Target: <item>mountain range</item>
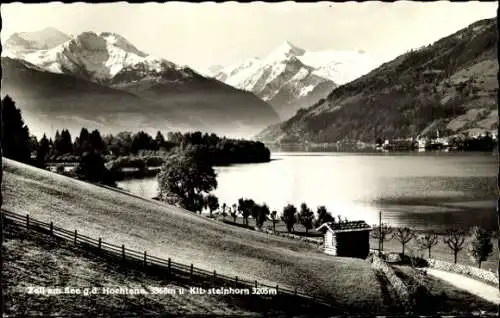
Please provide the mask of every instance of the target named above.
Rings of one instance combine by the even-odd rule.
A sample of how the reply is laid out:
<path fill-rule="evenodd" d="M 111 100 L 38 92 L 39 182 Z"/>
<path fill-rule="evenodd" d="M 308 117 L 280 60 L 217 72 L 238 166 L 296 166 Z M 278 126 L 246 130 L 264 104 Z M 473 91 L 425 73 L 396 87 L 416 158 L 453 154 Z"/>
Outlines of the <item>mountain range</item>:
<path fill-rule="evenodd" d="M 430 45 L 406 53 L 382 65 L 363 76 L 335 89 L 323 99 L 300 110 L 290 119 L 281 123 L 272 125 L 259 134 L 257 138 L 265 142 L 320 143 L 332 143 L 346 140 L 372 142 L 377 138 L 394 138 L 424 136 L 434 136 L 439 131 L 441 135 L 470 134 L 498 131 L 498 108 L 497 93 L 498 89 L 497 32 L 496 19 L 486 19 L 475 23 Z"/>
<path fill-rule="evenodd" d="M 106 32 L 84 32 L 75 36 L 69 36 L 53 28 L 49 28 L 36 32 L 15 33 L 5 41 L 2 54 L 2 95 L 11 95 L 23 112 L 29 127 L 38 132 L 66 128 L 79 130 L 82 126 L 99 128 L 109 132 L 143 129 L 147 131 L 198 130 L 217 133 L 223 135 L 245 137 L 256 133 L 268 125 L 278 121 L 278 116 L 271 106 L 250 92 L 234 88 L 215 79 L 202 76 L 187 66 L 180 66 L 170 61 L 150 55 L 140 50 L 119 34 Z"/>
<path fill-rule="evenodd" d="M 325 97 L 335 88 L 367 73 L 382 63 L 378 59 L 362 51 L 343 51 L 329 50 L 312 52 L 302 49 L 287 41 L 286 41 L 277 47 L 268 55 L 263 58 L 252 57 L 240 63 L 224 67 L 217 65 L 213 66 L 207 73 L 219 80 L 237 88 L 252 92 L 273 106 L 282 119 L 287 119 L 294 115 L 300 108 L 310 105 Z"/>

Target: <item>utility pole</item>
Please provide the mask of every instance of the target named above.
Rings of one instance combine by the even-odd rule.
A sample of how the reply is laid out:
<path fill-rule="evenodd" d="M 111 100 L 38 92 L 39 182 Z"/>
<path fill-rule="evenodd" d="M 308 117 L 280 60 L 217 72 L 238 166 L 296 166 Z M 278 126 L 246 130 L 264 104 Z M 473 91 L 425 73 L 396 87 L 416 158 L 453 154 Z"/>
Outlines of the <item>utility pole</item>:
<path fill-rule="evenodd" d="M 3 231 L 4 223 L 3 225 L 4 217 L 3 212 L 1 209 L 3 202 L 3 198 L 1 188 L 0 190 L 0 282 L 3 282 L 3 252 L 2 254 L 3 238 L 4 234 Z M 3 123 L 3 103 L 0 102 L 0 186 L 2 185 L 3 177 L 3 137 L 4 133 L 3 128 L 4 128 Z M 4 305 L 3 289 L 0 284 L 0 314 L 4 313 Z"/>
<path fill-rule="evenodd" d="M 381 252 L 382 244 L 382 212 L 380 209 L 379 214 L 379 220 L 378 237 L 378 245 L 379 257 L 381 257 L 382 251 Z"/>

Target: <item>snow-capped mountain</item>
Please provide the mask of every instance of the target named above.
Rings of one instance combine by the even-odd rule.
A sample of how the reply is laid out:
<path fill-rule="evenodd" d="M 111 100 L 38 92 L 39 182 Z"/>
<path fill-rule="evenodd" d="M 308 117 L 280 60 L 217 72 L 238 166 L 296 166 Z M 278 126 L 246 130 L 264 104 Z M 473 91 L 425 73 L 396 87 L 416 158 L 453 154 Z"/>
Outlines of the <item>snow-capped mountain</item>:
<path fill-rule="evenodd" d="M 53 73 L 65 73 L 99 83 L 118 82 L 116 78 L 123 80 L 123 74 L 133 72 L 137 80 L 145 77 L 160 76 L 162 72 L 179 71 L 180 75 L 190 76 L 194 71 L 188 70 L 164 59 L 151 56 L 139 50 L 123 37 L 115 33 L 103 32 L 99 33 L 89 32 L 84 32 L 58 45 L 48 49 L 18 51 L 15 55 L 20 58 Z M 6 44 L 6 56 L 10 56 L 11 46 Z"/>
<path fill-rule="evenodd" d="M 295 114 L 298 109 L 309 106 L 324 98 L 337 86 L 353 80 L 369 72 L 381 63 L 364 52 L 356 51 L 336 51 L 332 50 L 313 52 L 309 52 L 292 44 L 288 41 L 285 41 L 264 58 L 250 58 L 242 62 L 224 68 L 212 76 L 232 86 L 252 92 L 271 104 L 278 112 L 283 120 Z"/>
<path fill-rule="evenodd" d="M 257 129 L 278 121 L 278 117 L 272 107 L 249 92 L 237 89 L 212 78 L 206 78 L 186 66 L 181 66 L 162 58 L 152 56 L 140 50 L 119 34 L 106 32 L 84 32 L 50 48 L 37 49 L 31 48 L 18 50 L 24 44 L 19 42 L 13 48 L 14 40 L 8 39 L 1 56 L 24 61 L 46 72 L 64 77 L 69 76 L 83 81 L 76 82 L 80 86 L 87 81 L 104 87 L 127 92 L 147 102 L 144 111 L 156 115 L 155 120 L 164 117 L 159 113 L 170 114 L 166 117 L 182 120 L 188 119 L 189 123 L 176 122 L 176 127 L 189 127 L 193 129 L 229 135 L 237 131 L 239 136 L 252 135 Z M 16 64 L 8 71 L 15 72 L 23 72 L 41 78 L 47 76 L 37 71 L 27 71 Z M 10 89 L 15 90 L 20 96 L 26 88 L 21 80 L 11 83 Z M 133 117 L 136 111 L 129 112 L 130 108 L 125 105 L 122 111 Z M 89 94 L 88 90 L 77 89 L 75 94 Z M 17 74 L 6 74 L 5 78 L 16 78 Z M 51 76 L 51 82 L 63 82 Z M 59 94 L 57 89 L 50 94 Z M 37 97 L 30 96 L 30 102 Z M 33 85 L 37 85 L 36 80 L 32 80 Z M 156 125 L 162 121 L 150 123 Z M 68 96 L 60 97 L 64 100 Z"/>
<path fill-rule="evenodd" d="M 314 51 L 306 52 L 301 56 L 298 57 L 303 63 L 312 67 L 315 69 L 314 74 L 331 80 L 340 85 L 342 85 L 352 81 L 370 72 L 382 64 L 382 60 L 366 53 L 360 50 L 356 51 L 347 51 L 326 50 L 322 51 Z"/>
<path fill-rule="evenodd" d="M 30 51 L 46 49 L 50 49 L 55 47 L 68 41 L 71 37 L 64 33 L 54 28 L 49 27 L 39 31 L 33 32 L 14 33 L 3 43 L 4 49 L 8 48 L 10 57 L 15 57 L 19 54 L 22 54 Z"/>

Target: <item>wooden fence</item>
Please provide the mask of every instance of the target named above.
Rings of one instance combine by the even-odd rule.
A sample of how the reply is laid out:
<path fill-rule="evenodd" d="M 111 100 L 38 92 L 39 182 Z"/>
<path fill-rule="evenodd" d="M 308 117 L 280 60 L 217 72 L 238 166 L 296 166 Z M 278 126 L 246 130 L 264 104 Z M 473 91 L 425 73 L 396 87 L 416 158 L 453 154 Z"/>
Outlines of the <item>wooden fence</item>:
<path fill-rule="evenodd" d="M 323 297 L 308 295 L 295 289 L 291 289 L 277 285 L 273 286 L 261 283 L 256 280 L 252 281 L 242 279 L 237 276 L 233 277 L 221 274 L 215 270 L 213 272 L 198 268 L 192 264 L 188 265 L 172 261 L 172 258 L 164 259 L 150 255 L 145 251 L 141 252 L 127 248 L 123 245 L 120 246 L 105 242 L 101 238 L 95 239 L 78 233 L 77 230 L 71 231 L 55 226 L 53 222 L 47 223 L 31 218 L 29 214 L 23 215 L 1 209 L 1 217 L 21 227 L 25 227 L 26 229 L 33 230 L 63 239 L 81 247 L 101 253 L 123 261 L 128 261 L 140 264 L 145 268 L 153 266 L 163 270 L 170 275 L 185 277 L 192 279 L 202 279 L 206 281 L 222 283 L 235 286 L 266 289 L 275 291 L 277 292 L 269 295 L 287 295 L 301 298 L 333 309 L 337 307 L 333 302 L 333 300 Z"/>

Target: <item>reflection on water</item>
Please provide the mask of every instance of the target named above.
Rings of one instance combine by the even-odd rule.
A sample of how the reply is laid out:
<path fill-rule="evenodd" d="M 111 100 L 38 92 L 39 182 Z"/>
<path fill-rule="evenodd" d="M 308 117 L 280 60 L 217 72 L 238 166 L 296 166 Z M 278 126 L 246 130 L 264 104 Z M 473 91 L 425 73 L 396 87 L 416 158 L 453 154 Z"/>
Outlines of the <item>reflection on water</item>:
<path fill-rule="evenodd" d="M 219 188 L 215 191 L 221 202 L 234 203 L 241 197 L 251 198 L 258 202 L 266 202 L 271 208 L 280 211 L 288 202 L 297 205 L 303 202 L 314 208 L 323 204 L 335 215 L 340 214 L 352 220 L 361 218 L 372 224 L 377 221 L 378 211 L 382 209 L 384 220 L 396 225 L 407 224 L 418 227 L 432 226 L 441 228 L 453 223 L 465 225 L 478 224 L 496 227 L 496 182 L 497 160 L 493 155 L 473 154 L 383 154 L 309 153 L 276 153 L 270 163 L 237 165 L 216 168 Z M 121 181 L 118 186 L 142 196 L 151 197 L 157 195 L 157 185 L 155 179 Z"/>

